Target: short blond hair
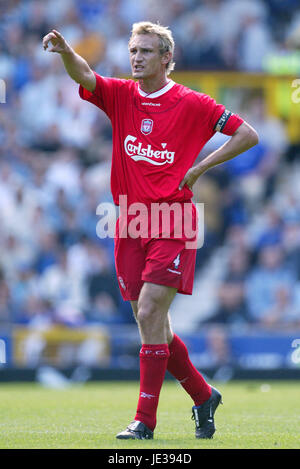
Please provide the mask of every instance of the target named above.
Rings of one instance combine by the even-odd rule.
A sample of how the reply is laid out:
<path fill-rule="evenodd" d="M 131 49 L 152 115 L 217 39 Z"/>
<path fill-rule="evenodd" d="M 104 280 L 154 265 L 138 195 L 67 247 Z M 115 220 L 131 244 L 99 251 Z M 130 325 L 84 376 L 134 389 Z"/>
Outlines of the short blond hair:
<path fill-rule="evenodd" d="M 159 40 L 159 50 L 161 55 L 167 52 L 172 52 L 172 58 L 166 66 L 166 71 L 168 76 L 175 68 L 175 63 L 173 60 L 174 51 L 175 47 L 175 43 L 173 38 L 172 33 L 168 27 L 163 26 L 158 23 L 154 23 L 145 21 L 143 22 L 138 22 L 133 24 L 132 27 L 131 36 L 129 40 L 129 45 L 133 36 L 140 34 L 154 34 L 158 36 Z"/>

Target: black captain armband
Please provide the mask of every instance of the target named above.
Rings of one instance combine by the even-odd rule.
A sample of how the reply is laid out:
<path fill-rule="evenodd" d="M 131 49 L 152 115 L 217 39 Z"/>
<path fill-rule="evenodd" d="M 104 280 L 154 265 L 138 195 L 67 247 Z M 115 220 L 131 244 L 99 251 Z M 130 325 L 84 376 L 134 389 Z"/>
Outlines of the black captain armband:
<path fill-rule="evenodd" d="M 215 131 L 222 132 L 228 120 L 232 114 L 230 111 L 225 109 L 225 110 L 218 120 L 214 128 Z"/>

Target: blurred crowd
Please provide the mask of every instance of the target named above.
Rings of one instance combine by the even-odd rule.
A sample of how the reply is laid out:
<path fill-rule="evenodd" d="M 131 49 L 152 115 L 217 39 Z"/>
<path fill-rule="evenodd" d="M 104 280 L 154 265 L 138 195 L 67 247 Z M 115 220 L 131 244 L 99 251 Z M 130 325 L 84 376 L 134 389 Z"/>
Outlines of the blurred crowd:
<path fill-rule="evenodd" d="M 138 2 L 134 0 L 47 0 L 11 0 L 1 2 L 0 8 L 1 22 L 0 29 L 1 33 L 0 48 L 1 55 L 0 66 L 1 77 L 12 81 L 11 87 L 19 89 L 31 81 L 40 80 L 55 69 L 52 59 L 44 55 L 40 46 L 42 37 L 53 28 L 61 31 L 71 45 L 102 73 L 113 75 L 130 72 L 127 54 L 128 37 L 133 22 L 144 20 L 157 21 L 170 27 L 173 33 L 176 45 L 175 58 L 177 69 L 222 69 L 252 71 L 261 71 L 272 64 L 272 57 L 288 55 L 300 41 L 300 9 L 298 0 L 163 0 L 145 0 Z"/>
<path fill-rule="evenodd" d="M 0 242 L 0 325 L 16 323 L 44 326 L 55 323 L 78 325 L 94 322 L 105 324 L 129 323 L 133 321 L 129 307 L 121 299 L 115 276 L 112 239 L 99 239 L 96 232 L 97 221 L 96 208 L 100 202 L 111 202 L 110 188 L 111 124 L 105 115 L 79 99 L 77 87 L 65 73 L 59 55 L 42 51 L 42 37 L 53 28 L 59 30 L 96 71 L 104 75 L 128 74 L 129 70 L 127 46 L 131 23 L 146 19 L 169 25 L 176 39 L 176 70 L 221 70 L 263 71 L 267 56 L 287 52 L 291 35 L 300 28 L 300 10 L 298 0 L 166 0 L 83 0 L 31 0 L 25 1 L 11 0 L 0 3 L 0 76 L 6 83 L 6 104 L 0 104 L 0 205 L 1 219 Z M 300 323 L 300 193 L 297 184 L 297 163 L 293 161 L 286 165 L 282 162 L 290 147 L 282 121 L 267 117 L 262 96 L 251 96 L 240 114 L 257 129 L 260 135 L 260 144 L 246 154 L 203 177 L 197 187 L 196 196 L 206 204 L 207 228 L 205 247 L 198 252 L 198 269 L 218 245 L 225 243 L 229 253 L 225 276 L 218 290 L 218 306 L 208 320 L 227 324 L 258 323 L 269 325 Z M 223 142 L 223 135 L 216 135 L 205 151 Z"/>
<path fill-rule="evenodd" d="M 244 118 L 259 131 L 260 141 L 257 145 L 240 156 L 214 169 L 198 181 L 196 193 L 198 200 L 205 201 L 207 208 L 207 236 L 214 246 L 223 246 L 226 252 L 221 280 L 216 287 L 217 300 L 208 317 L 201 324 L 220 323 L 242 330 L 244 325 L 254 323 L 263 327 L 291 330 L 300 324 L 300 195 L 298 181 L 300 167 L 297 161 L 300 154 L 300 148 L 296 146 L 292 157 L 291 146 L 282 121 L 267 116 L 263 98 L 257 93 L 245 102 L 245 108 L 241 111 Z M 204 154 L 213 150 L 228 139 L 219 133 L 204 148 Z"/>

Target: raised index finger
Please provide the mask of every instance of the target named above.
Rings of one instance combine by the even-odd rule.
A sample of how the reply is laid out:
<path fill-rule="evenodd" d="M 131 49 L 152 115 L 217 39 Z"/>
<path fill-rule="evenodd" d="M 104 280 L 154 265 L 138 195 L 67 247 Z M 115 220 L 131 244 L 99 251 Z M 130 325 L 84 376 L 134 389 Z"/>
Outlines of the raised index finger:
<path fill-rule="evenodd" d="M 55 35 L 55 36 L 59 38 L 63 38 L 62 34 L 58 31 L 54 29 L 52 31 Z"/>

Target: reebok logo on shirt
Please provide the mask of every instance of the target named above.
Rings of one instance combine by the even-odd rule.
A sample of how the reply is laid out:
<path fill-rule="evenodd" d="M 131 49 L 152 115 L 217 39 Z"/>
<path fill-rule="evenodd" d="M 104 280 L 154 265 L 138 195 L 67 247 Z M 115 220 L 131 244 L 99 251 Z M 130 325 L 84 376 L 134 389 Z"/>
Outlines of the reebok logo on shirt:
<path fill-rule="evenodd" d="M 171 152 L 166 149 L 167 143 L 161 143 L 163 150 L 154 150 L 151 144 L 148 144 L 147 147 L 143 147 L 143 145 L 141 142 L 134 144 L 138 138 L 131 135 L 129 135 L 125 138 L 124 145 L 125 151 L 127 155 L 131 157 L 135 161 L 146 161 L 154 165 L 165 165 L 166 163 L 171 164 L 174 162 L 175 152 Z"/>

